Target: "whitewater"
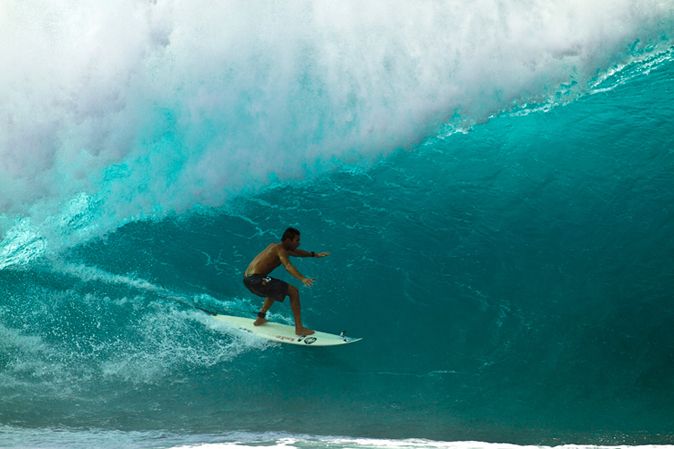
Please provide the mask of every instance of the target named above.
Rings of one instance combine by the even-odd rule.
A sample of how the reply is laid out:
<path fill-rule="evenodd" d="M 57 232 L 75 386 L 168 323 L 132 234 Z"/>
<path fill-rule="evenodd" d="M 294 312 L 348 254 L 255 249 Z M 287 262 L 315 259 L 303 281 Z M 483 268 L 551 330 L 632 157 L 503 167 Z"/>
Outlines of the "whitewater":
<path fill-rule="evenodd" d="M 542 1 L 294 1 L 74 0 L 68 1 L 2 0 L 0 12 L 0 447 L 261 447 L 384 448 L 663 447 L 674 442 L 674 3 L 656 0 Z M 241 336 L 202 310 L 252 317 L 262 304 L 240 282 L 249 261 L 289 226 L 301 229 L 303 250 L 332 253 L 327 259 L 292 259 L 302 274 L 317 278 L 313 287 L 301 289 L 304 322 L 310 328 L 364 338 L 351 346 L 331 348 L 295 348 Z M 289 305 L 275 303 L 268 318 L 292 325 Z M 273 274 L 299 287 L 299 282 L 279 268 Z"/>

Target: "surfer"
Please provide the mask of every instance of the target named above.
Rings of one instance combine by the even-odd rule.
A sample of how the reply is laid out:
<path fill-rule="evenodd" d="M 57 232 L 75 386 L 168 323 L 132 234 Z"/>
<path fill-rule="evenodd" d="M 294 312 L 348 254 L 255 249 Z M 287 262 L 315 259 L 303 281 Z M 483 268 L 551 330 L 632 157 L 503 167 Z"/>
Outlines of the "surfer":
<path fill-rule="evenodd" d="M 300 242 L 300 232 L 293 228 L 287 228 L 281 239 L 281 243 L 272 243 L 256 256 L 245 271 L 243 284 L 253 293 L 265 299 L 254 325 L 258 326 L 267 322 L 266 315 L 274 301 L 283 302 L 287 295 L 290 299 L 290 304 L 295 323 L 295 331 L 297 335 L 312 335 L 314 331 L 304 327 L 301 320 L 301 311 L 298 288 L 291 285 L 281 280 L 269 277 L 269 273 L 282 264 L 291 275 L 299 280 L 307 287 L 313 286 L 315 278 L 306 278 L 290 263 L 289 256 L 300 257 L 314 257 L 321 258 L 329 255 L 329 252 L 316 253 L 299 250 Z"/>

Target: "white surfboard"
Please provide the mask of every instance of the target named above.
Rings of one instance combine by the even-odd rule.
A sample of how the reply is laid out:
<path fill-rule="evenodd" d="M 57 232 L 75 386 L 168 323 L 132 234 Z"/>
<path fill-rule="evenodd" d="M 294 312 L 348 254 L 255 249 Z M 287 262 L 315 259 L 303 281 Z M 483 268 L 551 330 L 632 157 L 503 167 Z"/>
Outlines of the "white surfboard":
<path fill-rule="evenodd" d="M 213 318 L 227 324 L 241 332 L 280 343 L 308 346 L 330 346 L 347 344 L 362 340 L 359 338 L 352 338 L 342 335 L 338 335 L 316 331 L 315 333 L 307 336 L 299 336 L 295 334 L 295 327 L 278 323 L 268 322 L 259 326 L 254 326 L 254 320 L 252 319 L 227 315 L 214 315 Z"/>

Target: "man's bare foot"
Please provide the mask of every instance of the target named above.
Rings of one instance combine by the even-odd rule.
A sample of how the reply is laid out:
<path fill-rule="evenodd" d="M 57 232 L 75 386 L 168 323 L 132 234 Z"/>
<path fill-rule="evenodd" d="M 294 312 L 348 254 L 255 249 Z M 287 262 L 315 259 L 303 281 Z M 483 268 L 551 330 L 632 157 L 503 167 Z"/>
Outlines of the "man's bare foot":
<path fill-rule="evenodd" d="M 312 334 L 316 332 L 314 331 L 304 327 L 297 327 L 296 325 L 296 335 L 303 336 L 311 335 Z"/>
<path fill-rule="evenodd" d="M 269 320 L 258 317 L 255 321 L 254 324 L 254 326 L 259 326 L 263 324 L 269 322 L 267 321 Z"/>

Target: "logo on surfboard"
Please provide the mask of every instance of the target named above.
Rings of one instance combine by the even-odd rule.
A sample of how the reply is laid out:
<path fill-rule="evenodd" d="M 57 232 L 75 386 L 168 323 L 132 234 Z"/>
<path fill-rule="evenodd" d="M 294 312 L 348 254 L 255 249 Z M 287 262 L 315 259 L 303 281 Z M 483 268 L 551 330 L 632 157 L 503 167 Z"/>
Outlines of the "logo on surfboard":
<path fill-rule="evenodd" d="M 301 336 L 296 340 L 299 342 L 303 342 L 308 345 L 313 343 L 318 340 L 316 339 L 318 338 L 307 336 Z M 274 337 L 282 341 L 286 340 L 289 341 L 295 341 L 295 338 L 279 335 L 277 335 Z"/>
<path fill-rule="evenodd" d="M 315 337 L 305 336 L 301 336 L 298 340 L 298 341 L 302 341 L 306 344 L 310 344 L 314 343 L 317 339 Z"/>

